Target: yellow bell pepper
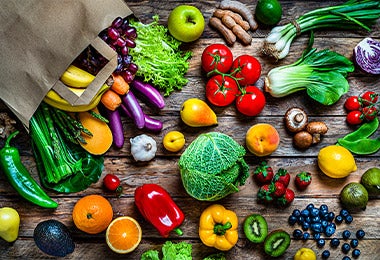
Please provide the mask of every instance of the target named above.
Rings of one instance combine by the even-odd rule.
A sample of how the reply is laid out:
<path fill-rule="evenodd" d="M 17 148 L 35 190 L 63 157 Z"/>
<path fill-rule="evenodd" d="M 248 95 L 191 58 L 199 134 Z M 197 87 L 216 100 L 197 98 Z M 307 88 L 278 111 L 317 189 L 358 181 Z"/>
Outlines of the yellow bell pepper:
<path fill-rule="evenodd" d="M 232 211 L 227 209 L 221 205 L 217 204 L 213 204 L 204 210 L 201 215 L 199 225 L 199 236 L 201 240 L 206 246 L 213 247 L 220 250 L 225 251 L 229 250 L 237 243 L 238 239 L 238 219 L 236 213 Z"/>

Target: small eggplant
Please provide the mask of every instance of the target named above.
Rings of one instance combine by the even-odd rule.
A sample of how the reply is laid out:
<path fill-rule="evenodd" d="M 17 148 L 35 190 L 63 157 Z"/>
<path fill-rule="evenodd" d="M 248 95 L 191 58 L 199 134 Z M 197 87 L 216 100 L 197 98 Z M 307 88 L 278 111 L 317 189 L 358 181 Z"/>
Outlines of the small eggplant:
<path fill-rule="evenodd" d="M 128 93 L 123 96 L 122 97 L 122 102 L 123 104 L 128 110 L 130 112 L 131 118 L 134 122 L 137 128 L 140 129 L 144 128 L 145 124 L 145 119 L 144 114 L 140 105 L 133 93 L 130 90 Z"/>
<path fill-rule="evenodd" d="M 135 92 L 134 93 L 140 97 L 144 98 L 143 99 L 157 108 L 160 109 L 164 108 L 165 104 L 165 102 L 162 96 L 158 90 L 151 85 L 147 83 L 141 81 L 137 79 L 134 79 L 131 83 L 131 90 Z"/>

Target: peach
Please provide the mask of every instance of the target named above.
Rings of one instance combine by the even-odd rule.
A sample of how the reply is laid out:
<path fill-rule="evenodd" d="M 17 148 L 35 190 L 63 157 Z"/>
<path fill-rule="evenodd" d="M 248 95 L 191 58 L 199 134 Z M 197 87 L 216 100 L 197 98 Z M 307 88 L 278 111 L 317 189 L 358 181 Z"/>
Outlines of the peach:
<path fill-rule="evenodd" d="M 272 125 L 265 123 L 259 123 L 254 125 L 247 131 L 246 136 L 246 145 L 249 151 L 255 155 L 260 157 L 269 155 L 277 149 L 280 142 L 280 137 L 278 131 Z"/>

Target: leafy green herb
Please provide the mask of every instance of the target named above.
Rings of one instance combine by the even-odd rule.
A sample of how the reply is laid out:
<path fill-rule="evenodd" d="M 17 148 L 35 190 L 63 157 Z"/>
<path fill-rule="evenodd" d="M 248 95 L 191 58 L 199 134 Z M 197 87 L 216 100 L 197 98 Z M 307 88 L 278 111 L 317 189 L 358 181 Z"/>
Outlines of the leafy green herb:
<path fill-rule="evenodd" d="M 168 29 L 164 26 L 158 23 L 159 16 L 155 14 L 153 22 L 148 24 L 144 24 L 136 20 L 131 20 L 130 24 L 136 28 L 138 36 L 135 41 L 137 47 L 129 49 L 133 59 L 133 60 L 138 66 L 137 76 L 143 77 L 145 82 L 150 82 L 159 89 L 164 91 L 164 96 L 168 96 L 175 90 L 180 90 L 187 84 L 188 80 L 184 76 L 188 70 L 189 66 L 188 60 L 192 54 L 191 52 L 184 52 L 179 49 L 181 42 L 177 40 L 168 33 Z"/>
<path fill-rule="evenodd" d="M 166 241 L 164 245 L 162 247 L 162 260 L 171 260 L 175 259 L 180 260 L 191 260 L 192 258 L 192 245 L 186 242 L 184 242 L 174 243 L 170 241 Z M 160 260 L 159 253 L 159 251 L 155 250 L 148 250 L 141 255 L 141 260 Z"/>
<path fill-rule="evenodd" d="M 243 157 L 246 153 L 245 149 L 229 136 L 218 132 L 212 132 L 199 135 L 182 154 L 179 161 L 179 166 L 183 184 L 188 194 L 193 197 L 199 200 L 210 201 L 216 201 L 230 194 L 238 191 L 238 185 L 243 185 L 249 176 L 249 168 Z"/>
<path fill-rule="evenodd" d="M 347 93 L 349 89 L 349 85 L 346 79 L 348 72 L 354 71 L 354 65 L 349 59 L 333 51 L 326 49 L 318 52 L 316 48 L 310 48 L 314 40 L 312 35 L 308 49 L 304 52 L 301 58 L 294 63 L 271 69 L 265 78 L 265 91 L 270 93 L 274 97 L 282 97 L 306 89 L 308 95 L 315 100 L 325 105 L 331 105 L 338 101 L 343 94 Z"/>
<path fill-rule="evenodd" d="M 40 177 L 42 185 L 59 192 L 65 192 L 65 193 L 82 191 L 90 185 L 98 180 L 103 169 L 104 158 L 101 156 L 93 156 L 86 151 L 79 145 L 72 142 L 70 137 L 66 131 L 62 131 L 62 127 L 66 121 L 60 121 L 62 118 L 53 117 L 53 109 L 45 103 L 41 103 L 40 107 L 36 111 L 30 121 L 30 134 L 32 141 L 32 147 Z"/>

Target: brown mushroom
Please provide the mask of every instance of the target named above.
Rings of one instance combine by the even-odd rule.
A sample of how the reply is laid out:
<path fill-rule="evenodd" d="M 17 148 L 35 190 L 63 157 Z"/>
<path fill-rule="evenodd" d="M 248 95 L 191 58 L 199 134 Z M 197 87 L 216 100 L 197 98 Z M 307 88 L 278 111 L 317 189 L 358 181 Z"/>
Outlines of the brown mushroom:
<path fill-rule="evenodd" d="M 309 132 L 305 131 L 300 131 L 295 134 L 293 138 L 293 142 L 295 146 L 301 149 L 305 149 L 309 148 L 312 145 L 313 141 L 313 137 Z"/>
<path fill-rule="evenodd" d="M 315 144 L 320 142 L 321 136 L 327 133 L 328 129 L 327 125 L 323 122 L 309 122 L 306 127 L 306 131 L 310 133 L 312 135 L 313 139 L 312 143 Z"/>
<path fill-rule="evenodd" d="M 304 130 L 308 122 L 308 117 L 306 113 L 303 109 L 297 107 L 293 107 L 289 109 L 288 109 L 285 114 L 285 123 L 286 127 L 289 131 L 294 133 L 297 132 Z"/>

